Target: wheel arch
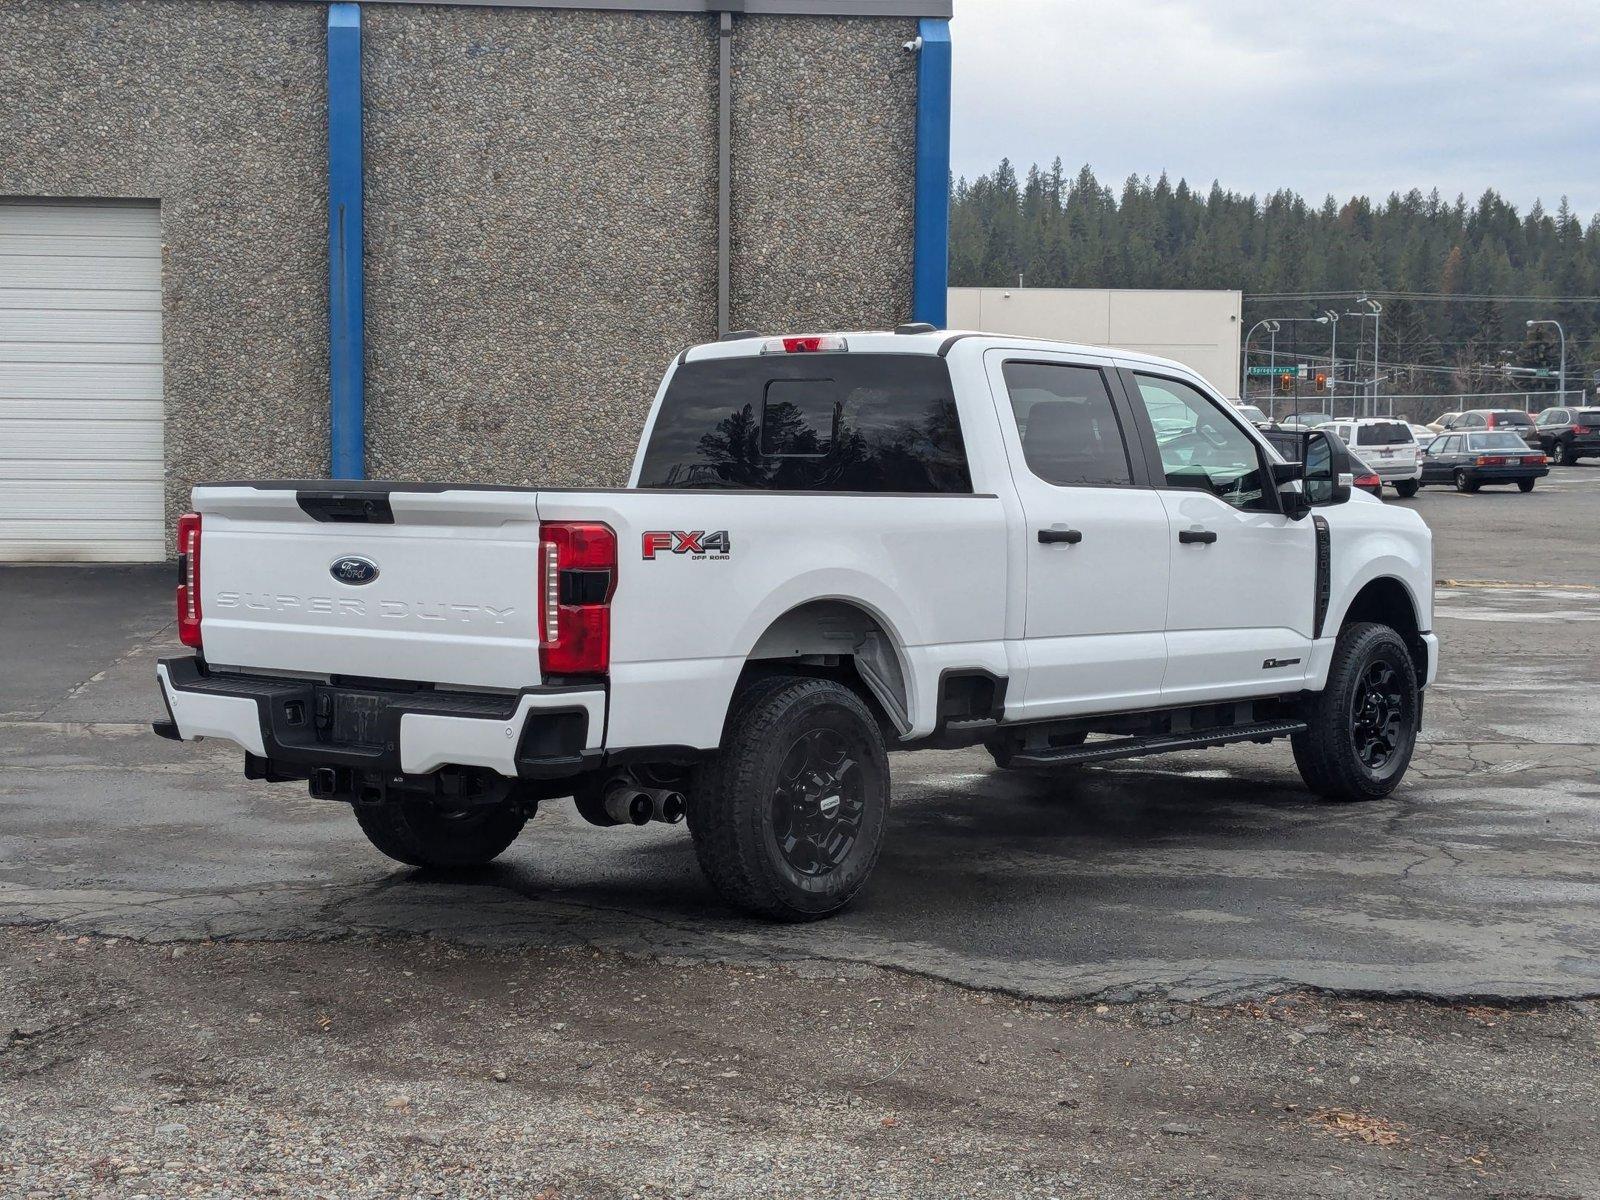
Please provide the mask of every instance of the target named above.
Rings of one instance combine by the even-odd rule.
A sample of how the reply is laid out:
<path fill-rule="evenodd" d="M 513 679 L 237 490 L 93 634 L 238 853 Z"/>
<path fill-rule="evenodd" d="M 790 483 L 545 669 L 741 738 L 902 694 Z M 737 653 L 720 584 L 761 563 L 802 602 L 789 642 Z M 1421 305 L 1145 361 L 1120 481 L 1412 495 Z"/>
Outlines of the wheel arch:
<path fill-rule="evenodd" d="M 835 678 L 858 692 L 887 728 L 904 737 L 912 729 L 912 665 L 906 651 L 906 644 L 890 618 L 881 609 L 857 597 L 822 595 L 795 603 L 770 620 L 749 646 L 739 680 L 740 685 L 757 675 L 782 671 Z"/>
<path fill-rule="evenodd" d="M 1406 644 L 1419 679 L 1427 679 L 1427 647 L 1422 637 L 1421 609 L 1409 585 L 1397 574 L 1380 574 L 1365 581 L 1355 592 L 1333 628 L 1339 632 L 1354 624 L 1369 622 L 1385 625 L 1395 630 Z"/>

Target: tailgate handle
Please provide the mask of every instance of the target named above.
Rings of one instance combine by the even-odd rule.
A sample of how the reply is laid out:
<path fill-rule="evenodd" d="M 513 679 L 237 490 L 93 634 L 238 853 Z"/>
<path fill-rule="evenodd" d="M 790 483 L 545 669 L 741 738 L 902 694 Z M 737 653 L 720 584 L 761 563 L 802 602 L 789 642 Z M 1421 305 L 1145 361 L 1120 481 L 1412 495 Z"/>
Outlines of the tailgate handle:
<path fill-rule="evenodd" d="M 389 495 L 385 493 L 373 493 L 329 491 L 321 492 L 299 491 L 296 495 L 298 506 L 316 521 L 326 523 L 394 524 L 394 520 Z"/>

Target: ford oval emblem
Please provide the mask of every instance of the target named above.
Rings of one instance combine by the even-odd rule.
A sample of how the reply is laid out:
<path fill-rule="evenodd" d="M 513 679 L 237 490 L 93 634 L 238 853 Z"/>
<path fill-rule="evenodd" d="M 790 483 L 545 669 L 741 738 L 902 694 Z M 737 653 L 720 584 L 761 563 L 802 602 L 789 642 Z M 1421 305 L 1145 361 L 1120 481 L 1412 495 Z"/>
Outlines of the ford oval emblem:
<path fill-rule="evenodd" d="M 359 556 L 347 556 L 336 559 L 330 566 L 330 574 L 336 581 L 353 586 L 360 586 L 370 583 L 378 577 L 379 569 L 376 563 L 367 558 Z"/>

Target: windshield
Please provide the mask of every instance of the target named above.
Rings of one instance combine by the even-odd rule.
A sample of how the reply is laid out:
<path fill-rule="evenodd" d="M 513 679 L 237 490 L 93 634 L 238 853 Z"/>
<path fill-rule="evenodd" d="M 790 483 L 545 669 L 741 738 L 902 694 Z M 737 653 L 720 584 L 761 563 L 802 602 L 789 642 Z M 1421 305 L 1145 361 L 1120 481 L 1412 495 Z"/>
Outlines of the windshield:
<path fill-rule="evenodd" d="M 1532 419 L 1528 414 L 1521 412 L 1510 411 L 1506 412 L 1495 412 L 1494 417 L 1495 425 L 1522 426 L 1530 426 L 1534 424 Z"/>
<path fill-rule="evenodd" d="M 1359 426 L 1357 432 L 1357 444 L 1361 446 L 1388 446 L 1410 444 L 1415 440 L 1408 425 L 1397 422 L 1385 422 L 1371 425 Z"/>
<path fill-rule="evenodd" d="M 1475 451 L 1507 450 L 1524 451 L 1529 449 L 1521 437 L 1512 433 L 1486 432 L 1469 435 L 1469 449 Z"/>
<path fill-rule="evenodd" d="M 1266 414 L 1258 407 L 1251 405 L 1241 405 L 1236 408 L 1240 415 L 1253 422 L 1266 420 Z"/>

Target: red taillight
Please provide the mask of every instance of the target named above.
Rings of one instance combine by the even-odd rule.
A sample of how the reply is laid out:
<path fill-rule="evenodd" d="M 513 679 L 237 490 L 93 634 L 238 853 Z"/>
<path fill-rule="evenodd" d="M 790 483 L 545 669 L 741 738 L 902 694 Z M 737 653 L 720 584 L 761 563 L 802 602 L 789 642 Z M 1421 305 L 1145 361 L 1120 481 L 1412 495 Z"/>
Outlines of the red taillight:
<path fill-rule="evenodd" d="M 201 520 L 200 514 L 188 513 L 180 516 L 177 524 L 176 543 L 179 565 L 179 583 L 176 594 L 178 633 L 182 644 L 196 648 L 201 647 L 201 622 L 202 618 L 200 588 Z"/>
<path fill-rule="evenodd" d="M 547 522 L 541 525 L 540 657 L 542 674 L 551 676 L 606 674 L 609 667 L 609 605 L 615 586 L 617 559 L 616 534 L 607 526 L 599 523 Z"/>
<path fill-rule="evenodd" d="M 1479 456 L 1476 460 L 1477 467 L 1500 466 L 1507 465 L 1505 456 Z"/>
<path fill-rule="evenodd" d="M 1588 436 L 1600 432 L 1600 428 L 1584 426 L 1575 426 L 1573 431 L 1575 435 L 1582 436 Z"/>
<path fill-rule="evenodd" d="M 1354 483 L 1355 486 L 1364 488 L 1381 486 L 1381 479 L 1375 474 L 1365 474 L 1356 476 Z"/>
<path fill-rule="evenodd" d="M 1545 465 L 1548 461 L 1547 456 L 1540 454 L 1525 457 L 1523 461 L 1527 464 L 1536 465 Z"/>

